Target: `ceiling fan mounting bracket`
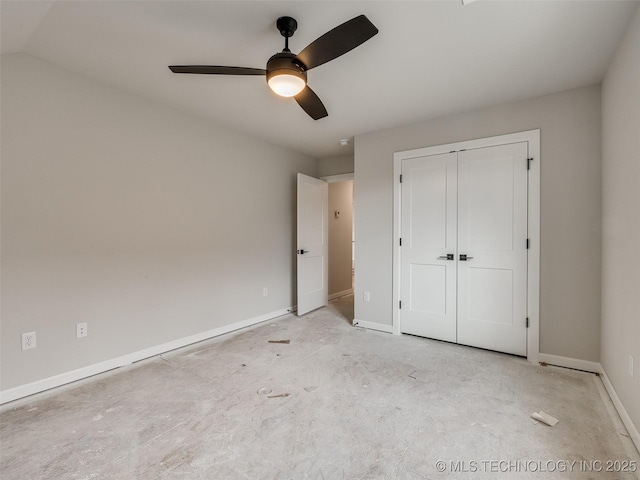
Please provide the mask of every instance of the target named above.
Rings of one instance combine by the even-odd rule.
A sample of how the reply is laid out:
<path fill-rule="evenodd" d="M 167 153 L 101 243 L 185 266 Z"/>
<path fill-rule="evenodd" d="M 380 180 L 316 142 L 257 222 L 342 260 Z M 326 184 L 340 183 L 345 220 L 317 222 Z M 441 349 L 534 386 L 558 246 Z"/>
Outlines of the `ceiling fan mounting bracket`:
<path fill-rule="evenodd" d="M 276 24 L 277 28 L 283 37 L 288 38 L 292 36 L 297 29 L 297 22 L 294 18 L 286 16 L 278 18 Z"/>

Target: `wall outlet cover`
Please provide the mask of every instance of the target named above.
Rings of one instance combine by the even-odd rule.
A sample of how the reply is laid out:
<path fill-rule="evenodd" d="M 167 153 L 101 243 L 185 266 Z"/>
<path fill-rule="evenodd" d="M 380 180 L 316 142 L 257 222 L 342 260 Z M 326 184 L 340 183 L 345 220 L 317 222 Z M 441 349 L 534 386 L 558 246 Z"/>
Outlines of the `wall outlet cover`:
<path fill-rule="evenodd" d="M 37 344 L 36 343 L 36 332 L 30 332 L 28 333 L 23 333 L 21 336 L 22 350 L 26 350 L 36 348 Z"/>
<path fill-rule="evenodd" d="M 79 338 L 86 337 L 88 334 L 88 326 L 86 322 L 82 323 L 78 323 L 77 326 L 76 336 Z"/>

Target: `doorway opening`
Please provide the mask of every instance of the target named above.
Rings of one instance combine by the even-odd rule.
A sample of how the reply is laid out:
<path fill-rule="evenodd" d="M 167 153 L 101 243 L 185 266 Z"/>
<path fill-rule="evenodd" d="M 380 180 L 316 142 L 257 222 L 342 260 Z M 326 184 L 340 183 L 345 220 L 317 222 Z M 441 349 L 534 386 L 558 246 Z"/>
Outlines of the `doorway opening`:
<path fill-rule="evenodd" d="M 328 265 L 328 296 L 329 302 L 353 294 L 355 273 L 354 250 L 354 197 L 353 193 L 354 181 L 354 174 L 345 174 L 332 176 L 320 177 L 328 183 L 328 230 L 329 242 Z M 353 320 L 353 312 L 351 311 L 349 320 Z"/>

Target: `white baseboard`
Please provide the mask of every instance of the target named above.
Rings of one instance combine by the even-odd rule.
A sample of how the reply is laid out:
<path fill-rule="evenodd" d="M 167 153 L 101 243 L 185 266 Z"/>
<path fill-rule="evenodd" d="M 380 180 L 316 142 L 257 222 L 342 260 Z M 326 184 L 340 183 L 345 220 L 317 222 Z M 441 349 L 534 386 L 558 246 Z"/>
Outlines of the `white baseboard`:
<path fill-rule="evenodd" d="M 108 360 L 33 382 L 6 390 L 0 392 L 0 404 L 6 403 L 95 375 L 124 366 L 129 365 L 135 362 L 202 341 L 267 321 L 292 312 L 295 309 L 291 308 L 279 310 L 196 334 Z"/>
<path fill-rule="evenodd" d="M 601 373 L 602 369 L 600 363 L 567 357 L 553 355 L 541 353 L 539 355 L 539 361 L 551 365 L 564 367 L 579 370 L 595 373 Z"/>
<path fill-rule="evenodd" d="M 353 294 L 353 289 L 350 289 L 332 294 L 328 296 L 328 300 L 330 301 L 344 296 Z"/>
<path fill-rule="evenodd" d="M 371 322 L 361 320 L 353 319 L 353 326 L 361 327 L 373 330 L 375 330 L 387 333 L 393 333 L 393 328 L 391 325 L 387 325 Z"/>
<path fill-rule="evenodd" d="M 603 368 L 601 366 L 600 376 L 607 392 L 609 395 L 614 405 L 638 452 L 640 452 L 640 432 L 632 420 L 621 401 L 614 387 Z"/>
<path fill-rule="evenodd" d="M 637 450 L 640 452 L 640 434 L 636 426 L 629 415 L 602 366 L 599 362 L 595 362 L 553 355 L 540 353 L 539 357 L 540 361 L 552 365 L 585 371 L 599 374 L 607 393 L 611 399 L 613 404 L 630 436 Z"/>

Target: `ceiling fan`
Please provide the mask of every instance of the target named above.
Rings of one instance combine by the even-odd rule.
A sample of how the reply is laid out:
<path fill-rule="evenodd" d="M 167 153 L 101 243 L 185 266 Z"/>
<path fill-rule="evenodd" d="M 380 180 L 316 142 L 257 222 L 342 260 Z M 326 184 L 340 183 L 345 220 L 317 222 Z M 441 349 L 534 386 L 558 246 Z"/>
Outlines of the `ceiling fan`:
<path fill-rule="evenodd" d="M 378 29 L 371 23 L 365 15 L 360 15 L 334 28 L 311 43 L 296 56 L 288 49 L 288 41 L 297 29 L 297 21 L 291 17 L 279 17 L 276 23 L 277 28 L 285 40 L 285 47 L 282 52 L 274 54 L 267 62 L 266 69 L 225 66 L 198 65 L 168 66 L 173 73 L 226 75 L 265 75 L 269 87 L 277 94 L 284 97 L 293 97 L 306 113 L 315 120 L 328 116 L 328 114 L 321 100 L 307 84 L 307 71 L 335 59 L 362 44 L 378 33 Z"/>

